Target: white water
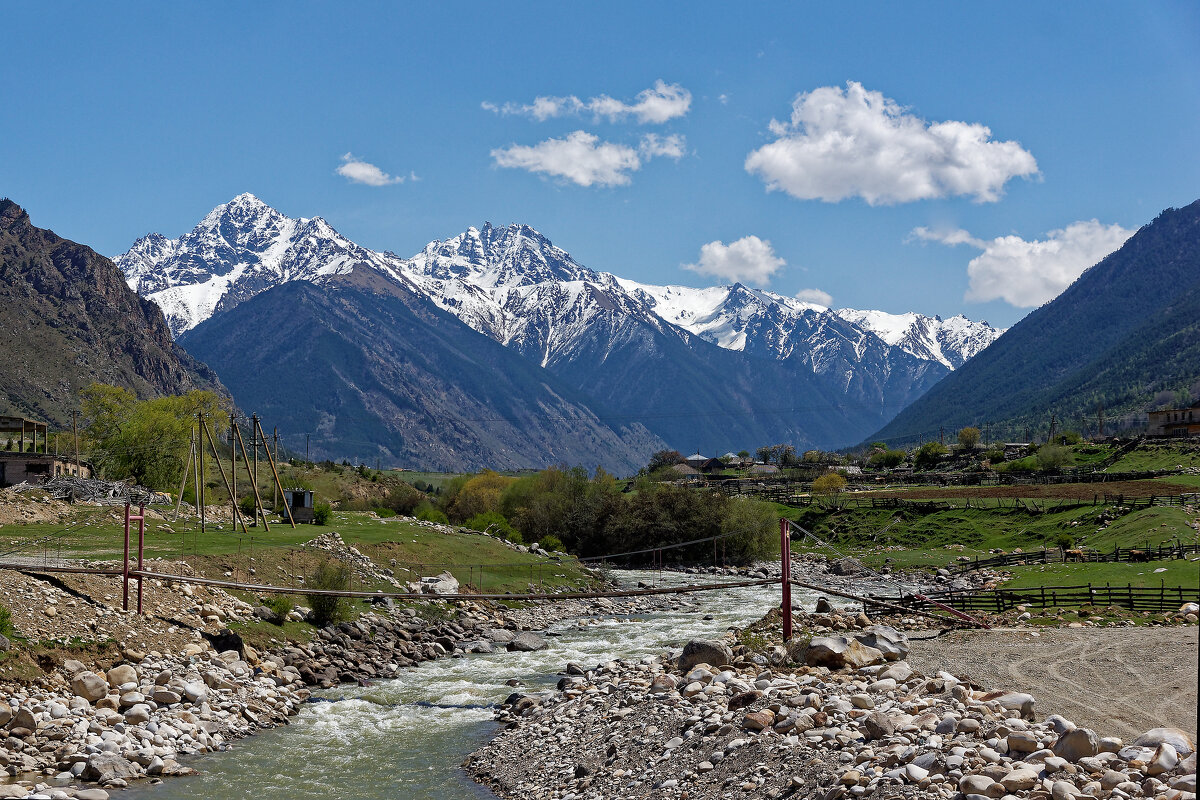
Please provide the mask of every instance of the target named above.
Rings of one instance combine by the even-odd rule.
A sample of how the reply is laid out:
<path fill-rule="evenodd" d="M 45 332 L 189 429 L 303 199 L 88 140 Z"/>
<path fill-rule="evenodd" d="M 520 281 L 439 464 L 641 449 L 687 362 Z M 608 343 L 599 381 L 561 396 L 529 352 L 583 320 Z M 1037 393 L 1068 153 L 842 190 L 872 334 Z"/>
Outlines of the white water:
<path fill-rule="evenodd" d="M 672 610 L 631 618 L 600 617 L 593 620 L 565 620 L 549 628 L 548 649 L 534 653 L 502 652 L 426 662 L 394 679 L 366 688 L 348 686 L 320 693 L 322 701 L 307 704 L 291 725 L 239 741 L 232 752 L 209 755 L 187 762 L 203 773 L 199 777 L 168 779 L 162 786 L 137 788 L 125 796 L 161 800 L 204 797 L 215 800 L 250 797 L 260 800 L 302 800 L 307 798 L 424 799 L 454 800 L 492 797 L 491 793 L 473 783 L 460 769 L 461 762 L 494 734 L 493 705 L 518 690 L 504 683 L 512 677 L 525 683 L 525 692 L 552 688 L 568 661 L 587 667 L 619 658 L 636 658 L 678 648 L 689 638 L 719 636 L 729 628 L 754 622 L 779 601 L 779 587 L 767 586 L 702 592 L 684 596 Z M 657 579 L 661 586 L 688 582 L 682 575 L 623 572 L 622 582 Z"/>

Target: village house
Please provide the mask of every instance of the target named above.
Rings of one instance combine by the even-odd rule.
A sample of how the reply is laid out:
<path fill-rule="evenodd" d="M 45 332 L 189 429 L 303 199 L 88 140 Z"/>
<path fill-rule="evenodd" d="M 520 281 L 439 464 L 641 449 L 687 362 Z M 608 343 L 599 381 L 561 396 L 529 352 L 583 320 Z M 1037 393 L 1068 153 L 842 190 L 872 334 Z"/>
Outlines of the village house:
<path fill-rule="evenodd" d="M 1200 436 L 1200 401 L 1189 408 L 1179 409 L 1167 409 L 1148 412 L 1148 428 L 1147 435 L 1151 437 L 1179 437 Z"/>
<path fill-rule="evenodd" d="M 1004 443 L 1004 456 L 1005 460 L 1012 460 L 1022 458 L 1028 454 L 1030 447 L 1030 443 L 1020 442 L 1014 443 Z"/>
<path fill-rule="evenodd" d="M 727 467 L 720 459 L 706 457 L 698 452 L 686 458 L 686 464 L 698 473 L 705 474 L 712 474 L 723 470 Z"/>
<path fill-rule="evenodd" d="M 85 463 L 77 464 L 67 456 L 59 456 L 49 452 L 48 423 L 14 416 L 0 416 L 0 451 L 0 488 L 11 486 L 24 482 L 37 483 L 62 475 L 72 475 L 87 478 L 91 478 L 91 467 Z"/>

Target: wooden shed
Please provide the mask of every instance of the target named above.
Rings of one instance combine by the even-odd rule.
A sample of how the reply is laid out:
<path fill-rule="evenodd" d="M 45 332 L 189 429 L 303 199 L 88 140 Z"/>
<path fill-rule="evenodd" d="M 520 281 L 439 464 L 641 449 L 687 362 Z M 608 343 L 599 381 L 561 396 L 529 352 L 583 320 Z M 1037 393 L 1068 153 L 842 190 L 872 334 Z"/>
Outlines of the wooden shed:
<path fill-rule="evenodd" d="M 293 520 L 297 523 L 306 523 L 315 524 L 314 491 L 305 489 L 283 489 L 283 495 L 284 501 L 290 508 Z"/>

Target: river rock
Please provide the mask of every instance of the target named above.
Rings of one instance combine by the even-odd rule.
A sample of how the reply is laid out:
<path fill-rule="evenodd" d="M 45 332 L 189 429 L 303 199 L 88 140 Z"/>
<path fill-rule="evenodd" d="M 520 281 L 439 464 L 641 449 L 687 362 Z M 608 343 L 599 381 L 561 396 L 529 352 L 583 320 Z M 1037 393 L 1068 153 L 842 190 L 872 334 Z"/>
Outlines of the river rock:
<path fill-rule="evenodd" d="M 72 692 L 92 704 L 108 695 L 109 686 L 107 681 L 89 670 L 76 674 L 71 680 Z"/>
<path fill-rule="evenodd" d="M 813 666 L 823 666 L 833 669 L 845 667 L 859 668 L 884 662 L 884 655 L 880 650 L 863 644 L 859 639 L 840 636 L 814 637 L 803 652 L 804 663 Z"/>
<path fill-rule="evenodd" d="M 113 667 L 107 671 L 107 679 L 110 686 L 115 689 L 125 684 L 132 683 L 136 683 L 138 679 L 136 670 L 133 666 L 126 664 L 122 664 Z"/>
<path fill-rule="evenodd" d="M 882 739 L 893 735 L 897 727 L 893 718 L 882 712 L 873 711 L 863 718 L 862 722 L 863 730 L 868 739 Z"/>
<path fill-rule="evenodd" d="M 1177 751 L 1169 742 L 1161 742 L 1146 767 L 1146 775 L 1157 776 L 1172 770 L 1178 765 L 1180 760 Z"/>
<path fill-rule="evenodd" d="M 1066 759 L 1072 762 L 1076 762 L 1085 757 L 1095 756 L 1099 751 L 1099 741 L 1097 735 L 1089 729 L 1083 728 L 1078 728 L 1061 735 L 1052 748 L 1055 755 Z"/>
<path fill-rule="evenodd" d="M 1131 742 L 1131 746 L 1154 748 L 1163 743 L 1169 743 L 1177 753 L 1186 756 L 1193 752 L 1195 748 L 1188 734 L 1181 729 L 1164 727 L 1152 729 L 1142 734 Z"/>
<path fill-rule="evenodd" d="M 130 761 L 115 753 L 105 752 L 98 752 L 89 756 L 81 777 L 86 780 L 94 781 L 98 783 L 105 783 L 115 780 L 128 780 L 137 777 L 140 773 L 139 768 Z"/>
<path fill-rule="evenodd" d="M 420 580 L 420 589 L 422 593 L 443 595 L 456 594 L 460 593 L 460 585 L 458 581 L 448 570 L 436 576 L 428 577 L 422 577 Z"/>
<path fill-rule="evenodd" d="M 888 661 L 900 661 L 906 658 L 909 652 L 909 641 L 906 635 L 888 626 L 879 625 L 871 628 L 855 637 L 861 643 L 882 653 L 884 659 Z"/>
<path fill-rule="evenodd" d="M 722 642 L 714 640 L 694 639 L 687 642 L 684 646 L 678 660 L 677 667 L 681 672 L 686 672 L 699 664 L 708 664 L 714 667 L 724 666 L 733 662 L 733 654 L 731 648 Z"/>
<path fill-rule="evenodd" d="M 509 651 L 533 652 L 542 650 L 547 647 L 547 643 L 539 636 L 530 632 L 522 632 L 506 645 Z"/>

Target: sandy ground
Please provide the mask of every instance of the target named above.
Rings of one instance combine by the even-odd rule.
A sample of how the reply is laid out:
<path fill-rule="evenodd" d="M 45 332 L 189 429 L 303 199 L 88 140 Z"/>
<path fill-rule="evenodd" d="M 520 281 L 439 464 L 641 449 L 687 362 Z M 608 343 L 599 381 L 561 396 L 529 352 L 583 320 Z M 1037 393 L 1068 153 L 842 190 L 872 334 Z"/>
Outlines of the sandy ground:
<path fill-rule="evenodd" d="M 966 677 L 982 687 L 1027 692 L 1035 696 L 1038 719 L 1055 712 L 1102 735 L 1115 735 L 1128 739 L 1153 727 L 1170 726 L 1197 733 L 1198 626 L 1108 629 L 1042 629 L 1034 636 L 1030 630 L 957 631 L 935 639 L 914 641 L 909 660 L 913 667 L 927 674 L 942 670 Z"/>

